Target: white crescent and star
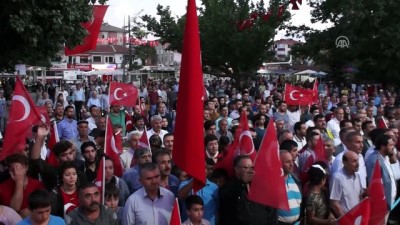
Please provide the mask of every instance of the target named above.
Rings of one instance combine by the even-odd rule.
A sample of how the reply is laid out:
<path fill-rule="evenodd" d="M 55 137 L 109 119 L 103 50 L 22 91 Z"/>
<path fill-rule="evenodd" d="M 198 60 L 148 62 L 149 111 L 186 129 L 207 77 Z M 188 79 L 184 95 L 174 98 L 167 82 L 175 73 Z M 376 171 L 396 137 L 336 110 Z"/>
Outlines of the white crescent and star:
<path fill-rule="evenodd" d="M 296 90 L 294 90 L 290 92 L 289 95 L 291 99 L 295 101 L 300 99 L 298 98 L 294 98 L 294 95 L 293 97 L 294 93 L 299 93 L 301 98 L 302 96 L 303 98 L 303 94 L 300 94 L 300 92 Z"/>
<path fill-rule="evenodd" d="M 122 88 L 116 88 L 113 94 L 115 99 L 118 100 L 120 100 L 127 96 L 127 93 L 123 93 L 122 96 L 124 97 L 118 97 L 118 92 L 121 91 L 122 92 L 123 91 Z"/>
<path fill-rule="evenodd" d="M 250 131 L 246 130 L 244 131 L 240 134 L 239 140 L 239 144 L 240 143 L 243 136 L 248 136 L 250 138 L 252 147 L 251 151 L 248 153 L 246 154 L 249 155 L 253 154 L 255 150 L 253 141 L 252 140 L 252 136 Z"/>
<path fill-rule="evenodd" d="M 24 114 L 20 119 L 16 120 L 15 121 L 15 122 L 19 122 L 24 120 L 29 116 L 30 112 L 30 108 L 29 103 L 26 98 L 20 95 L 14 95 L 12 99 L 13 100 L 21 102 L 24 107 Z"/>

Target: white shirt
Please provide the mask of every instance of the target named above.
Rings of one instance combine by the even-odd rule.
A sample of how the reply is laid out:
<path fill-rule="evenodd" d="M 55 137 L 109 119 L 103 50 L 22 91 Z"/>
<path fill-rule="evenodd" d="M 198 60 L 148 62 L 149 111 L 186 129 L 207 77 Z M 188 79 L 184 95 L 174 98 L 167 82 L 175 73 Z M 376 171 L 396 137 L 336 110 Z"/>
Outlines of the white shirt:
<path fill-rule="evenodd" d="M 99 99 L 97 98 L 89 98 L 87 104 L 87 105 L 89 108 L 93 105 L 97 106 L 99 109 L 101 106 L 101 104 Z"/>
<path fill-rule="evenodd" d="M 341 142 L 339 134 L 340 130 L 340 123 L 336 118 L 332 118 L 327 124 L 327 129 L 331 132 L 334 137 L 334 142 L 335 146 L 337 146 L 342 143 Z"/>
<path fill-rule="evenodd" d="M 93 117 L 90 117 L 85 120 L 88 122 L 89 133 L 95 128 L 97 128 L 97 126 Z"/>
<path fill-rule="evenodd" d="M 75 90 L 74 93 L 74 100 L 77 101 L 83 101 L 85 100 L 84 91 L 81 87 L 79 90 Z"/>
<path fill-rule="evenodd" d="M 121 219 L 122 225 L 168 225 L 171 215 L 171 213 L 175 198 L 173 193 L 166 189 L 162 187 L 159 188 L 159 196 L 153 200 L 149 198 L 146 192 L 143 187 L 142 187 L 131 195 L 127 200 L 123 212 L 123 216 Z"/>
<path fill-rule="evenodd" d="M 362 154 L 359 154 L 359 160 L 358 158 L 359 166 L 359 170 L 355 173 L 359 174 L 361 182 L 363 188 L 365 188 L 367 187 L 366 182 L 367 184 L 367 175 L 365 162 L 363 157 Z M 342 160 L 344 153 L 348 151 L 348 150 L 345 149 L 345 150 L 336 156 L 331 168 L 331 176 L 333 179 L 333 175 L 337 172 L 340 171 L 343 167 L 343 162 Z"/>
<path fill-rule="evenodd" d="M 301 112 L 300 108 L 299 110 L 292 112 L 288 110 L 287 109 L 286 113 L 288 116 L 289 120 L 290 130 L 294 131 L 293 130 L 293 127 L 295 123 L 300 121 Z"/>
<path fill-rule="evenodd" d="M 164 135 L 168 133 L 167 131 L 161 129 L 158 135 L 161 139 L 162 143 L 163 141 Z M 147 135 L 148 141 L 152 135 L 156 134 L 153 129 L 149 129 L 151 130 L 147 131 Z M 162 145 L 163 147 L 163 144 Z"/>
<path fill-rule="evenodd" d="M 389 163 L 387 155 L 384 159 L 385 165 L 384 165 L 389 172 L 389 174 L 391 181 L 391 204 L 393 204 L 396 198 L 397 190 L 396 186 L 396 182 L 394 176 L 391 166 L 390 161 Z M 378 153 L 379 157 L 383 157 L 381 156 L 383 155 L 379 154 Z"/>
<path fill-rule="evenodd" d="M 314 124 L 313 120 L 309 119 L 311 120 L 306 121 L 305 126 L 306 124 L 306 128 L 311 127 L 315 127 L 315 122 Z"/>
<path fill-rule="evenodd" d="M 134 156 L 134 152 L 136 152 L 131 148 L 127 149 L 129 150 L 123 152 L 120 156 L 120 159 L 122 163 L 122 165 L 125 169 L 125 171 L 131 167 L 132 160 Z"/>
<path fill-rule="evenodd" d="M 298 147 L 296 148 L 299 150 L 301 150 L 307 143 L 305 138 L 304 136 L 301 140 L 298 136 L 297 138 L 297 135 L 293 135 L 293 141 L 295 141 L 296 142 Z"/>

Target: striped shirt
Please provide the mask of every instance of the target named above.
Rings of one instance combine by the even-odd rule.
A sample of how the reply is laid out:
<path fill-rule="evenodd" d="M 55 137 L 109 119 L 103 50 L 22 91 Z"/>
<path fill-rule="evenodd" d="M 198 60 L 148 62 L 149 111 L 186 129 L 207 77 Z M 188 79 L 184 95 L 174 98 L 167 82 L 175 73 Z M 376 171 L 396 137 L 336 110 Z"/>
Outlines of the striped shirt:
<path fill-rule="evenodd" d="M 289 223 L 293 223 L 298 220 L 298 219 L 300 215 L 300 205 L 302 201 L 302 196 L 298 187 L 294 179 L 290 173 L 285 181 L 286 183 L 286 189 L 288 197 L 290 211 L 289 211 L 278 209 L 277 214 L 278 212 L 278 220 L 282 222 Z"/>

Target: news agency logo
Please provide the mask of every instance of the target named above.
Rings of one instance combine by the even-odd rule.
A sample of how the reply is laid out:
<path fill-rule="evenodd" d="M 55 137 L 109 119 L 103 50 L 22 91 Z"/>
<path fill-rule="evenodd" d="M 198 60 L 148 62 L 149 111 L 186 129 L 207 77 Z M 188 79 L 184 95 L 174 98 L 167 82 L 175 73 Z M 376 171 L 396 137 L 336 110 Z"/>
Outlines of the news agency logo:
<path fill-rule="evenodd" d="M 337 37 L 335 41 L 336 47 L 337 48 L 348 48 L 350 47 L 350 43 L 349 39 L 345 36 L 341 36 Z"/>

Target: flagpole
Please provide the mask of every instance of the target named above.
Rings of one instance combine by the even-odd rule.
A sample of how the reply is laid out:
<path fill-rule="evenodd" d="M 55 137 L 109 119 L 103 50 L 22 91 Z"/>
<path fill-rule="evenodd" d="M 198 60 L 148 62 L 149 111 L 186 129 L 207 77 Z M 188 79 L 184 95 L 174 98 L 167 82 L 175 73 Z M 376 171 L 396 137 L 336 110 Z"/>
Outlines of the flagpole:
<path fill-rule="evenodd" d="M 105 201 L 105 156 L 103 156 L 102 159 L 103 163 L 102 164 L 102 172 L 103 170 L 102 177 L 102 205 L 104 205 Z"/>
<path fill-rule="evenodd" d="M 283 101 L 285 101 L 285 97 L 287 85 L 287 83 L 285 83 L 284 92 L 285 94 L 283 96 Z"/>

